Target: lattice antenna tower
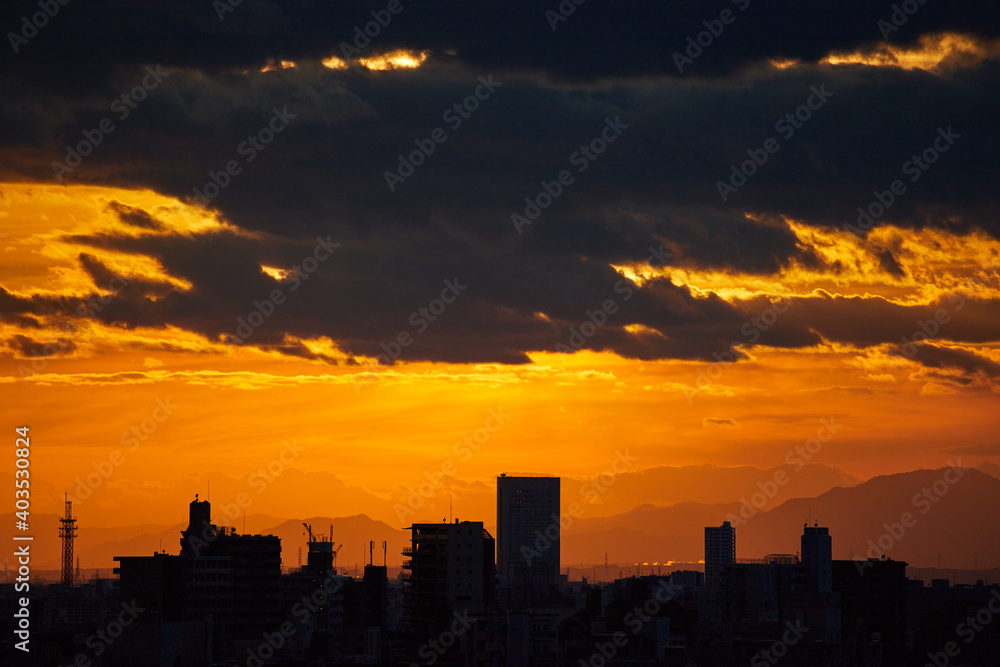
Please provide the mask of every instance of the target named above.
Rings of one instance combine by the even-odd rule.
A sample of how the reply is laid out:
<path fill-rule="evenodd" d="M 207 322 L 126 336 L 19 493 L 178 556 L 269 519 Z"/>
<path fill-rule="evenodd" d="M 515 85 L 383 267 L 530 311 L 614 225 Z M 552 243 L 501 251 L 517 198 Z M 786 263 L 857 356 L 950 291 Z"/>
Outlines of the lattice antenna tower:
<path fill-rule="evenodd" d="M 74 578 L 73 563 L 74 540 L 77 534 L 76 519 L 72 517 L 72 502 L 68 500 L 68 494 L 66 494 L 65 503 L 65 513 L 64 517 L 60 519 L 60 525 L 59 536 L 62 540 L 62 583 L 65 585 L 72 585 Z"/>

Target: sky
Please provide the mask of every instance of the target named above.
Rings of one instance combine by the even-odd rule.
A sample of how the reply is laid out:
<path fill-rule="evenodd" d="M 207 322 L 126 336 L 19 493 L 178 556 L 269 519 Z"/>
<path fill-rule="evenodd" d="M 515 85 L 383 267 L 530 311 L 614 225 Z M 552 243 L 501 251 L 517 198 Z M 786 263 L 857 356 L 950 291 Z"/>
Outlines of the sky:
<path fill-rule="evenodd" d="M 0 9 L 5 40 L 0 86 L 0 412 L 12 445 L 17 426 L 30 426 L 34 512 L 58 512 L 68 492 L 82 521 L 98 526 L 180 522 L 195 492 L 223 505 L 251 498 L 253 511 L 280 517 L 367 513 L 397 526 L 439 518 L 443 507 L 491 494 L 498 473 L 561 475 L 576 486 L 628 459 L 630 472 L 678 466 L 779 466 L 803 456 L 856 480 L 915 469 L 1000 462 L 1000 225 L 997 217 L 1000 8 L 986 3 L 603 2 L 509 2 L 485 8 L 460 2 L 182 2 L 151 6 L 99 1 L 50 7 L 17 0 Z M 647 493 L 618 488 L 630 504 L 649 502 Z"/>

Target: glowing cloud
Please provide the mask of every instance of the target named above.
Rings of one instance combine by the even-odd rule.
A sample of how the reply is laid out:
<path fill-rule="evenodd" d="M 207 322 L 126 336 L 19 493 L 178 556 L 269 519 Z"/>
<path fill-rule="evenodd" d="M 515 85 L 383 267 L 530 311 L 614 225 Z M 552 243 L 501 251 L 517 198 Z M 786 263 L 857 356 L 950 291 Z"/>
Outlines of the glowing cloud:
<path fill-rule="evenodd" d="M 881 43 L 869 50 L 863 50 L 850 53 L 832 53 L 822 60 L 820 64 L 840 65 L 859 64 L 884 67 L 899 67 L 903 69 L 920 69 L 933 72 L 951 69 L 973 67 L 988 58 L 995 57 L 1000 53 L 1000 42 L 987 42 L 959 34 L 947 33 L 921 36 L 917 48 L 905 48 L 887 43 Z"/>
<path fill-rule="evenodd" d="M 286 69 L 293 69 L 296 67 L 296 63 L 292 61 L 282 60 L 278 61 L 270 60 L 264 68 L 259 71 L 264 72 L 276 71 Z"/>
<path fill-rule="evenodd" d="M 420 67 L 429 57 L 429 51 L 416 52 L 403 50 L 396 50 L 375 56 L 359 58 L 353 62 L 368 70 L 379 71 L 402 69 L 412 69 Z M 332 56 L 321 61 L 322 65 L 329 69 L 340 70 L 346 70 L 352 64 L 337 56 Z"/>

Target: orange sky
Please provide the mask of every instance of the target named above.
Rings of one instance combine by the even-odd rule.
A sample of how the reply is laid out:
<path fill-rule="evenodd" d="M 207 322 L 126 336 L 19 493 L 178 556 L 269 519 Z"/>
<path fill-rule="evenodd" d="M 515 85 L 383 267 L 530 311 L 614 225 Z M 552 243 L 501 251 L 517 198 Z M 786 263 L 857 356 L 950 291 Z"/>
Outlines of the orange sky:
<path fill-rule="evenodd" d="M 929 370 L 880 346 L 825 344 L 797 350 L 745 346 L 752 359 L 735 364 L 629 360 L 610 353 L 532 354 L 531 365 L 404 363 L 382 368 L 371 358 L 355 358 L 359 365 L 332 365 L 215 341 L 180 329 L 126 329 L 79 316 L 68 323 L 40 312 L 34 323 L 0 323 L 0 339 L 54 343 L 56 353 L 40 358 L 9 343 L 0 358 L 3 424 L 31 426 L 35 512 L 60 512 L 62 496 L 99 467 L 112 472 L 76 509 L 82 521 L 103 526 L 181 521 L 191 496 L 213 485 L 213 501 L 248 491 L 255 511 L 281 517 L 366 513 L 397 526 L 391 504 L 451 462 L 454 477 L 434 495 L 461 499 L 488 491 L 499 471 L 541 473 L 583 478 L 602 472 L 627 447 L 639 468 L 696 464 L 775 466 L 783 463 L 788 451 L 815 435 L 821 419 L 832 417 L 844 427 L 815 459 L 861 478 L 923 467 L 937 468 L 960 455 L 948 450 L 989 444 L 1000 423 L 996 387 L 987 381 L 949 382 L 947 369 Z M 198 235 L 227 228 L 232 234 L 254 236 L 182 202 L 150 193 L 94 187 L 6 183 L 0 186 L 0 285 L 17 296 L 57 296 L 76 301 L 95 294 L 79 255 L 87 252 L 128 279 L 139 278 L 178 291 L 192 288 L 147 257 L 113 253 L 74 243 L 71 234 Z M 794 266 L 768 278 L 644 266 L 616 267 L 637 285 L 657 273 L 689 286 L 696 295 L 727 299 L 876 296 L 908 306 L 1000 295 L 995 270 L 1000 244 L 981 235 L 953 236 L 929 230 L 903 233 L 887 224 L 875 230 L 872 240 L 894 250 L 906 276 L 887 275 L 849 232 L 825 232 L 789 221 L 801 241 L 848 268 L 833 276 Z M 149 231 L 124 224 L 107 208 L 112 200 L 143 209 L 166 225 Z M 971 345 L 949 342 L 945 323 L 937 343 L 1000 362 L 997 344 Z M 492 409 L 506 418 L 475 452 L 458 443 L 489 424 Z M 251 475 L 284 456 L 280 494 Z M 332 358 L 348 358 L 330 339 L 297 341 Z M 436 509 L 418 512 L 406 520 L 437 519 Z M 990 458 L 961 453 L 963 464 L 972 465 Z M 956 307 L 948 317 L 974 317 Z M 291 441 L 302 451 L 281 454 Z M 135 427 L 145 440 L 124 436 Z M 482 513 L 483 502 L 467 504 Z M 463 518 L 493 521 L 490 515 Z"/>

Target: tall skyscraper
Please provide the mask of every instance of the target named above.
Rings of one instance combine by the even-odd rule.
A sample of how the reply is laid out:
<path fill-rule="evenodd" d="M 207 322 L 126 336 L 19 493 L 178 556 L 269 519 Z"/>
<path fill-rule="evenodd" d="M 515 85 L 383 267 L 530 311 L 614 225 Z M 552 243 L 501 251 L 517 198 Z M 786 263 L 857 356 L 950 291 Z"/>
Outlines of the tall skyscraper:
<path fill-rule="evenodd" d="M 805 524 L 803 534 L 801 538 L 801 561 L 806 570 L 806 590 L 823 593 L 832 593 L 832 541 L 828 527 L 820 527 L 814 524 L 813 528 Z"/>
<path fill-rule="evenodd" d="M 736 557 L 736 539 L 735 528 L 731 526 L 730 522 L 726 521 L 719 527 L 705 527 L 705 586 L 710 587 L 715 587 L 719 585 L 721 566 L 729 564 L 734 564 Z"/>
<path fill-rule="evenodd" d="M 530 586 L 557 586 L 560 569 L 560 477 L 514 477 L 503 474 L 497 478 L 497 557 L 501 580 L 514 589 L 523 584 Z"/>

